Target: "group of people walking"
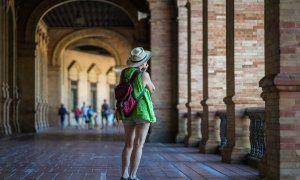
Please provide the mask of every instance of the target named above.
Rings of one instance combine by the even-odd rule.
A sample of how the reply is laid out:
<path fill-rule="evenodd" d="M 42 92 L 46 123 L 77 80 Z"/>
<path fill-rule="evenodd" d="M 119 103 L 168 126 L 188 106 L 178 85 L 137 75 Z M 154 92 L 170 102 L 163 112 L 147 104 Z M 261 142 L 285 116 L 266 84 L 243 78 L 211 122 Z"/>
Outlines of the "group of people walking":
<path fill-rule="evenodd" d="M 76 122 L 76 127 L 87 126 L 90 130 L 93 126 L 98 127 L 98 121 L 97 123 L 98 117 L 97 113 L 90 104 L 88 107 L 84 102 L 81 108 L 77 107 L 73 108 L 74 118 Z M 113 120 L 113 114 L 110 110 L 110 108 L 105 99 L 103 105 L 102 103 L 101 112 L 101 125 L 102 127 L 106 126 L 111 123 L 109 121 Z M 70 114 L 69 112 L 64 105 L 65 104 L 61 104 L 61 106 L 58 111 L 58 115 L 60 116 L 60 122 L 61 128 L 65 128 L 65 123 L 66 117 L 70 118 Z M 81 118 L 82 122 L 80 120 Z M 70 121 L 69 124 L 70 126 Z"/>

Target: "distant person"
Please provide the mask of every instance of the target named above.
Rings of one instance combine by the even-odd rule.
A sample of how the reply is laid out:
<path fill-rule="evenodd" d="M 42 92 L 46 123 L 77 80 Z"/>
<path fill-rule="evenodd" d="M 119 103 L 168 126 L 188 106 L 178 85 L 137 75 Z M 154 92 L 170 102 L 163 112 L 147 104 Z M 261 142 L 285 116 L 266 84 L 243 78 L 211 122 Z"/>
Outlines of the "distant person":
<path fill-rule="evenodd" d="M 81 114 L 81 110 L 77 107 L 76 108 L 75 107 L 73 111 L 75 119 L 75 120 L 77 124 L 76 123 L 76 127 L 78 127 L 80 123 L 79 120 Z"/>
<path fill-rule="evenodd" d="M 97 119 L 98 121 L 98 116 L 96 112 L 95 111 L 94 122 L 94 127 L 97 128 L 98 128 L 98 124 Z"/>
<path fill-rule="evenodd" d="M 104 124 L 107 125 L 108 125 L 108 119 L 110 112 L 110 108 L 105 98 L 104 101 L 101 107 L 101 113 L 102 119 L 101 124 L 102 122 L 102 127 L 104 127 Z M 104 123 L 104 118 L 106 122 Z"/>
<path fill-rule="evenodd" d="M 88 107 L 86 105 L 84 101 L 83 104 L 81 108 L 82 117 L 82 121 L 85 123 L 87 120 L 88 111 Z"/>
<path fill-rule="evenodd" d="M 87 124 L 89 129 L 93 128 L 92 127 L 92 122 L 94 114 L 95 113 L 92 107 L 93 106 L 89 106 L 87 114 L 88 119 L 87 117 L 86 124 Z"/>
<path fill-rule="evenodd" d="M 68 113 L 69 115 L 69 113 L 66 108 L 65 108 L 63 104 L 62 103 L 58 111 L 58 114 L 60 117 L 61 128 L 64 128 L 65 117 Z"/>

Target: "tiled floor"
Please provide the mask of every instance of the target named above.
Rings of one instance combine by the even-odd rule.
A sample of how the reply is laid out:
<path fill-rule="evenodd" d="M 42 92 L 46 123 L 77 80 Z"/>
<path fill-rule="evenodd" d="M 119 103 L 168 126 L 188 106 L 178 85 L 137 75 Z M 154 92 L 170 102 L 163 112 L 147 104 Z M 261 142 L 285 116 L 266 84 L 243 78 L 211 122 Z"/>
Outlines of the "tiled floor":
<path fill-rule="evenodd" d="M 121 140 L 123 131 L 121 127 L 115 127 L 113 128 L 92 130 L 84 129 L 51 129 L 46 131 L 40 132 L 36 135 L 25 135 L 13 137 L 8 137 L 0 139 L 0 179 L 8 179 L 12 180 L 23 179 L 35 179 L 44 180 L 49 179 L 62 180 L 66 180 L 119 179 L 121 166 L 120 155 L 123 144 Z M 208 154 L 200 154 L 196 148 L 186 148 L 179 144 L 147 143 L 144 148 L 143 155 L 138 173 L 138 177 L 142 180 L 151 179 L 165 180 L 170 179 L 195 179 L 199 180 L 204 179 L 259 179 L 257 170 L 244 165 L 226 164 L 220 162 L 220 156 Z"/>

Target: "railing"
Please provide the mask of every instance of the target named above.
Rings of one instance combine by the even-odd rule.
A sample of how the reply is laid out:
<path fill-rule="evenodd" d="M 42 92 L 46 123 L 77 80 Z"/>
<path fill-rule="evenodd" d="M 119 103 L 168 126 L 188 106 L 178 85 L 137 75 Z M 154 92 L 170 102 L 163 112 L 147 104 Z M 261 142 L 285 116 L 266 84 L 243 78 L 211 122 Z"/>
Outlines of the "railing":
<path fill-rule="evenodd" d="M 185 113 L 181 113 L 179 114 L 178 129 L 178 133 L 176 137 L 176 143 L 184 143 L 184 140 L 187 134 L 188 134 L 187 129 L 187 125 L 188 127 L 187 122 L 188 115 L 185 111 Z"/>
<path fill-rule="evenodd" d="M 249 108 L 247 109 L 246 110 L 246 114 L 250 119 L 250 143 L 251 147 L 249 157 L 251 157 L 261 159 L 263 156 L 265 152 L 264 130 L 264 116 L 265 112 L 264 108 Z"/>
<path fill-rule="evenodd" d="M 216 114 L 220 119 L 220 137 L 221 141 L 220 145 L 219 150 L 223 150 L 223 149 L 227 143 L 227 120 L 226 111 L 217 111 L 217 114 Z"/>

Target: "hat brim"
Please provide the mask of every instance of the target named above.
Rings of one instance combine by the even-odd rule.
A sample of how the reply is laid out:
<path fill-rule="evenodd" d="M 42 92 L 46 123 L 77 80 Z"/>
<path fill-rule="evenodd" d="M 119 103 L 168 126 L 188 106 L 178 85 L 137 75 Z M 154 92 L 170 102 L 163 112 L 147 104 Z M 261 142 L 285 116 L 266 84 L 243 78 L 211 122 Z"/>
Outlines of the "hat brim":
<path fill-rule="evenodd" d="M 152 58 L 152 53 L 149 51 L 145 50 L 146 55 L 145 59 L 136 63 L 133 62 L 128 59 L 127 61 L 127 65 L 131 67 L 138 67 L 145 63 L 149 60 L 150 60 L 151 56 Z"/>

